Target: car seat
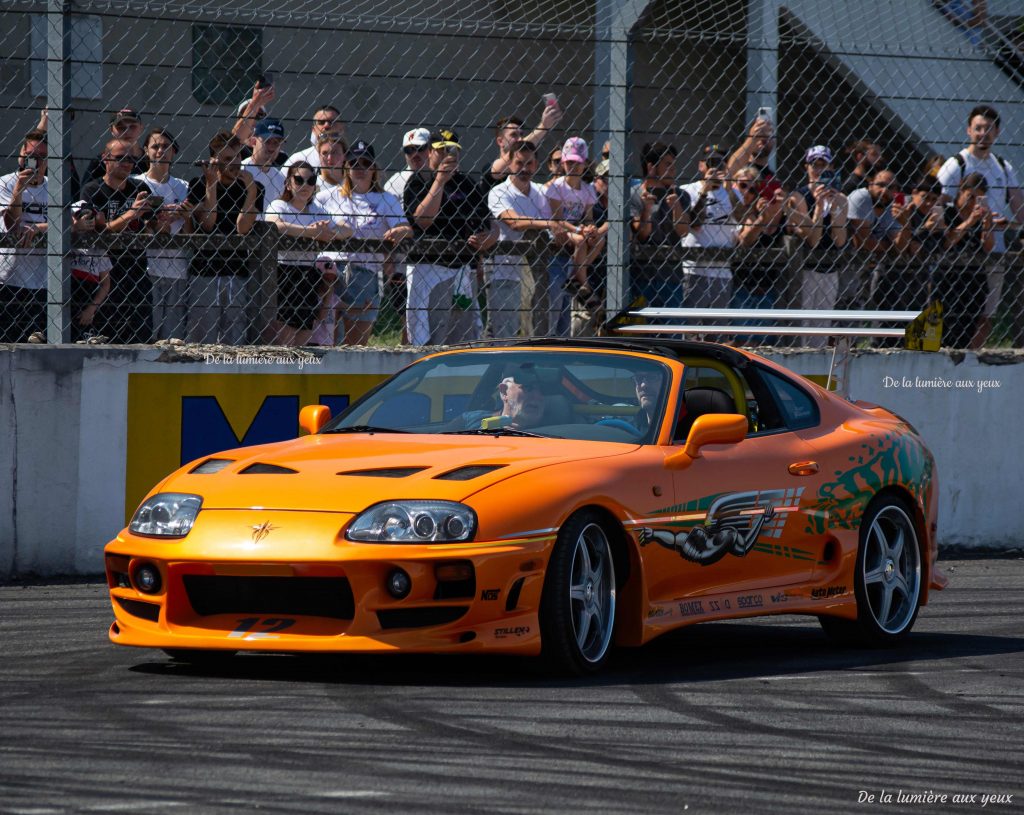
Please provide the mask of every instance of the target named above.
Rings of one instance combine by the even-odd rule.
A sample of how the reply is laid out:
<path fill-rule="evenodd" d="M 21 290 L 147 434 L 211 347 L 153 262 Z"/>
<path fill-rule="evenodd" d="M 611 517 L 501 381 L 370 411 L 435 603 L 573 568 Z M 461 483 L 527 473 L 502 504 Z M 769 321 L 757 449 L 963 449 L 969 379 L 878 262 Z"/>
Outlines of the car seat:
<path fill-rule="evenodd" d="M 687 438 L 694 422 L 699 416 L 709 414 L 733 414 L 737 413 L 736 405 L 732 396 L 721 389 L 710 387 L 697 387 L 684 391 L 684 414 L 680 417 L 674 436 L 674 440 L 681 441 Z"/>

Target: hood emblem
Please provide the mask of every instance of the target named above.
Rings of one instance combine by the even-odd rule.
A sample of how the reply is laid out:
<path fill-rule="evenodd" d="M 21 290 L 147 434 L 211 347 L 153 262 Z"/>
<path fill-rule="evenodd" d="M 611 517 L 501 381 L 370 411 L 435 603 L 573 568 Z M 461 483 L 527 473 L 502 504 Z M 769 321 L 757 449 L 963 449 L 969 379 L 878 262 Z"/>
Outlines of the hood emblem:
<path fill-rule="evenodd" d="M 261 524 L 251 526 L 253 543 L 257 544 L 267 537 L 271 531 L 279 529 L 268 521 Z"/>

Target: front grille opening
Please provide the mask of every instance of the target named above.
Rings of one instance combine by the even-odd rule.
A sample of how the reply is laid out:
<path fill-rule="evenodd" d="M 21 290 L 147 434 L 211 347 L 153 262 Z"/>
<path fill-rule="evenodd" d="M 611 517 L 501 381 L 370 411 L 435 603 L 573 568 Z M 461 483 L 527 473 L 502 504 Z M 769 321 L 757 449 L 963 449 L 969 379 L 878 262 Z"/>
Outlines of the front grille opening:
<path fill-rule="evenodd" d="M 452 622 L 460 618 L 468 611 L 468 607 L 462 606 L 435 606 L 428 607 L 401 609 L 385 609 L 376 611 L 381 628 L 386 630 L 404 628 L 418 628 L 442 625 Z"/>
<path fill-rule="evenodd" d="M 298 474 L 298 471 L 286 467 L 264 463 L 255 463 L 243 469 L 239 472 L 240 475 L 253 474 Z"/>
<path fill-rule="evenodd" d="M 152 603 L 134 600 L 120 597 L 115 598 L 121 607 L 130 614 L 156 623 L 159 619 L 160 609 L 160 605 Z"/>
<path fill-rule="evenodd" d="M 235 461 L 230 459 L 208 458 L 190 471 L 191 474 L 210 474 L 218 472 Z"/>
<path fill-rule="evenodd" d="M 505 611 L 513 611 L 518 605 L 521 592 L 525 581 L 525 577 L 519 577 L 513 584 L 506 599 Z"/>
<path fill-rule="evenodd" d="M 354 615 L 354 600 L 348 578 L 202 575 L 184 575 L 182 579 L 191 606 L 198 615 L 237 614 L 307 616 L 346 620 L 351 620 Z"/>

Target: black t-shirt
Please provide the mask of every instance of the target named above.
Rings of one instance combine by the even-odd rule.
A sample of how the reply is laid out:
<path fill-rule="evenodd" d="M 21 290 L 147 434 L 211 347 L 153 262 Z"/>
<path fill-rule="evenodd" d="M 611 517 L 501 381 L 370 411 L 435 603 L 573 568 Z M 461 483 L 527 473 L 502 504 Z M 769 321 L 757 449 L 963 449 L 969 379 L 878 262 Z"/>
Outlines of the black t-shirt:
<path fill-rule="evenodd" d="M 125 180 L 123 188 L 119 190 L 112 189 L 101 179 L 92 181 L 85 185 L 81 191 L 83 199 L 98 212 L 102 214 L 107 223 L 118 218 L 133 205 L 137 195 L 141 192 L 149 193 L 149 187 L 143 182 L 130 177 Z M 147 270 L 146 252 L 142 251 L 130 250 L 121 253 L 110 253 L 110 260 L 112 265 L 111 276 L 115 287 L 122 281 L 138 281 L 146 278 Z M 144 225 L 142 219 L 135 219 L 125 231 L 141 231 Z"/>
<path fill-rule="evenodd" d="M 106 166 L 101 154 L 91 160 L 83 176 L 82 184 L 85 185 L 92 181 L 102 179 L 106 171 Z M 150 165 L 148 157 L 144 153 L 134 159 L 134 165 L 132 171 L 132 175 L 141 175 L 147 173 Z"/>
<path fill-rule="evenodd" d="M 449 242 L 447 250 L 440 253 L 410 251 L 410 262 L 430 263 L 457 269 L 472 262 L 476 252 L 466 245 L 466 240 L 474 234 L 489 230 L 491 225 L 491 216 L 487 206 L 487 196 L 481 185 L 476 184 L 465 174 L 456 172 L 445 186 L 437 215 L 429 228 L 422 229 L 416 225 L 414 214 L 419 205 L 427 195 L 433 183 L 433 174 L 425 176 L 418 173 L 410 177 L 404 190 L 404 209 L 417 237 L 444 238 Z"/>
<path fill-rule="evenodd" d="M 192 274 L 201 276 L 248 275 L 247 254 L 234 250 L 208 250 L 199 248 L 195 253 L 192 264 Z M 245 206 L 246 194 L 246 186 L 240 177 L 225 186 L 218 182 L 217 189 L 217 206 L 214 233 L 224 235 L 237 234 L 237 221 Z M 196 205 L 204 201 L 206 193 L 206 184 L 203 176 L 190 180 L 187 202 Z M 253 208 L 257 213 L 263 210 L 263 191 L 260 185 L 256 184 L 257 193 Z"/>
<path fill-rule="evenodd" d="M 975 258 L 980 259 L 984 254 L 982 225 L 979 220 L 950 251 L 965 259 Z M 946 234 L 961 225 L 964 221 L 960 216 L 957 206 L 953 203 L 948 203 L 943 210 L 943 217 L 946 228 Z"/>
<path fill-rule="evenodd" d="M 647 245 L 661 246 L 678 244 L 680 239 L 674 228 L 674 219 L 672 207 L 667 204 L 665 200 L 670 190 L 664 188 L 655 188 L 654 193 L 658 198 L 658 204 L 651 214 L 651 233 L 645 241 L 640 241 L 634 234 L 634 240 Z M 628 204 L 630 219 L 637 219 L 642 216 L 643 208 L 642 196 L 644 191 L 643 183 L 635 186 L 631 191 Z M 680 188 L 674 188 L 670 192 L 677 194 L 681 208 L 685 213 L 691 209 L 691 202 L 688 194 Z"/>
<path fill-rule="evenodd" d="M 497 177 L 493 176 L 491 171 L 493 160 L 487 162 L 482 168 L 480 172 L 480 185 L 484 191 L 485 197 L 491 189 L 507 180 L 507 173 L 501 177 Z"/>

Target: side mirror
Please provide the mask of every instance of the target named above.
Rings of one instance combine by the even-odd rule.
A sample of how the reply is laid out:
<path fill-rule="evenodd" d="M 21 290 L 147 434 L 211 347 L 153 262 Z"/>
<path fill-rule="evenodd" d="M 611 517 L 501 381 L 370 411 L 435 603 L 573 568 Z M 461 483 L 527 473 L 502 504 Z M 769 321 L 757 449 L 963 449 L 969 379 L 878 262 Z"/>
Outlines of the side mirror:
<path fill-rule="evenodd" d="M 301 429 L 312 435 L 316 434 L 331 420 L 331 413 L 330 408 L 324 405 L 308 405 L 301 408 L 299 419 L 299 425 Z"/>
<path fill-rule="evenodd" d="M 684 449 L 667 457 L 665 463 L 666 469 L 683 469 L 700 456 L 700 448 L 708 444 L 734 444 L 745 438 L 748 430 L 748 423 L 745 416 L 738 414 L 705 414 L 696 419 L 691 429 Z"/>

